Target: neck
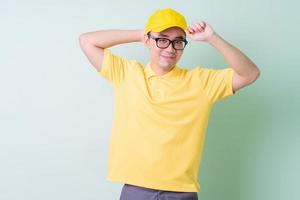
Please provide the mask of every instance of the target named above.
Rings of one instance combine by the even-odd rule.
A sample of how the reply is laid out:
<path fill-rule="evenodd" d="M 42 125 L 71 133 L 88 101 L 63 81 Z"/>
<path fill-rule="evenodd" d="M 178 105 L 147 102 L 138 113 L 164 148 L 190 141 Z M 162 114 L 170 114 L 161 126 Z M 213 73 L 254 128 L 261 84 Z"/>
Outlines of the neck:
<path fill-rule="evenodd" d="M 158 76 L 162 76 L 171 71 L 175 66 L 169 67 L 171 68 L 166 68 L 158 67 L 155 65 L 151 63 L 150 65 L 152 69 Z"/>

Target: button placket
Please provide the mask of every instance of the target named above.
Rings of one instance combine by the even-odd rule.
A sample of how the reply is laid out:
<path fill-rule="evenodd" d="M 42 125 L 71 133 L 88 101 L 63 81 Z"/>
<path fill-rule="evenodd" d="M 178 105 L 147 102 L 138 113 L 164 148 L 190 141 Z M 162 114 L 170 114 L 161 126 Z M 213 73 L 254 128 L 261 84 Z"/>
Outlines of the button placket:
<path fill-rule="evenodd" d="M 162 78 L 161 77 L 157 77 L 158 84 L 156 86 L 155 90 L 158 98 L 164 98 L 164 91 L 161 87 L 162 83 L 161 84 Z"/>
<path fill-rule="evenodd" d="M 161 87 L 162 83 L 160 82 L 164 80 L 160 77 L 158 76 L 154 76 L 149 79 L 149 83 L 152 93 L 154 97 L 160 99 L 165 98 L 165 92 Z"/>

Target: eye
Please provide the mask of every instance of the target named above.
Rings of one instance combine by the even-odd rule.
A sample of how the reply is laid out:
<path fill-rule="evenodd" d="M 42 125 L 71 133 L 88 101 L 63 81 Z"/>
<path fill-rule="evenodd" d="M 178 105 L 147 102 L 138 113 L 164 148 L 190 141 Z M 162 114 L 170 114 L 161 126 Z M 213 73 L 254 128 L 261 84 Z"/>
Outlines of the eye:
<path fill-rule="evenodd" d="M 177 45 L 183 45 L 184 41 L 182 40 L 176 40 L 173 42 Z"/>
<path fill-rule="evenodd" d="M 158 41 L 161 43 L 168 43 L 169 42 L 168 39 L 162 38 L 161 37 Z"/>

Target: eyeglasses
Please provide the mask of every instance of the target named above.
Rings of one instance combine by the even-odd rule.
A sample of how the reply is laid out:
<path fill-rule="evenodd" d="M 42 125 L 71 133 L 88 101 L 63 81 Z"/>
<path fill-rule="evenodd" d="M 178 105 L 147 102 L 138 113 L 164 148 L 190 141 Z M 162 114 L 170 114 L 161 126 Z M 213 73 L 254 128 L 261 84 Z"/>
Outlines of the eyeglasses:
<path fill-rule="evenodd" d="M 177 50 L 183 50 L 187 44 L 189 42 L 185 39 L 182 39 L 170 40 L 166 38 L 154 37 L 152 35 L 148 34 L 148 36 L 156 41 L 156 44 L 158 48 L 164 49 L 168 48 L 168 45 L 169 47 L 170 43 L 172 43 L 172 47 Z"/>

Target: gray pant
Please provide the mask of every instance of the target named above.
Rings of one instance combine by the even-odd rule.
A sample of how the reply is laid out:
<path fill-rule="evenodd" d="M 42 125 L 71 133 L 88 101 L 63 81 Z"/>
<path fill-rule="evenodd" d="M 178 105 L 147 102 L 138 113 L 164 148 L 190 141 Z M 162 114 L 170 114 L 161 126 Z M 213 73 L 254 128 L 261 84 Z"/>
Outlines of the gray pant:
<path fill-rule="evenodd" d="M 121 192 L 120 199 L 121 200 L 198 200 L 197 192 L 182 192 L 166 191 L 153 189 L 132 185 L 128 184 L 124 184 L 124 185 Z"/>

